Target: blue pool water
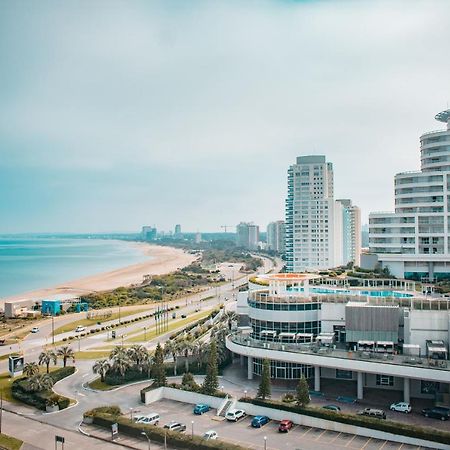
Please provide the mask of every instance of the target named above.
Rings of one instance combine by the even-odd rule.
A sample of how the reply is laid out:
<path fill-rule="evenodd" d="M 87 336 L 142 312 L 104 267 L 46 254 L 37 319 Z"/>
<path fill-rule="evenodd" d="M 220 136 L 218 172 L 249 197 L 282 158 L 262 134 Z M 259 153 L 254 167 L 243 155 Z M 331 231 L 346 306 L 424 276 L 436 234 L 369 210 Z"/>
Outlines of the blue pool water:
<path fill-rule="evenodd" d="M 311 287 L 309 292 L 320 294 L 345 295 L 363 296 L 376 297 L 386 297 L 405 298 L 409 298 L 414 295 L 408 293 L 389 290 L 359 290 L 337 289 L 327 288 Z"/>

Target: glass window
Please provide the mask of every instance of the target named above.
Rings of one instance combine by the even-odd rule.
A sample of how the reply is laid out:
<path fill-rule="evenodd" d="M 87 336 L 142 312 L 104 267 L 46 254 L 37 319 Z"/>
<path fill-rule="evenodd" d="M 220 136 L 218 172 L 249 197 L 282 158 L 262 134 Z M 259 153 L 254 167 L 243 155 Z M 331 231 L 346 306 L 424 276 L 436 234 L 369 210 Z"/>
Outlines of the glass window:
<path fill-rule="evenodd" d="M 353 377 L 353 372 L 349 370 L 344 370 L 336 369 L 336 379 L 344 379 L 351 380 Z"/>
<path fill-rule="evenodd" d="M 392 376 L 376 374 L 376 385 L 381 386 L 393 386 L 394 384 L 394 377 Z"/>

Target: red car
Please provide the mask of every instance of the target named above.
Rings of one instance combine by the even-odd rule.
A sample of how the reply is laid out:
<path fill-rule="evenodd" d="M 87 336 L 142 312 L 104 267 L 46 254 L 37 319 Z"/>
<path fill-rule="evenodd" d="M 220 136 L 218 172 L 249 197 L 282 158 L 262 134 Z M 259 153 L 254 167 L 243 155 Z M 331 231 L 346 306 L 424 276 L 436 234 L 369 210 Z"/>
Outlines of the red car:
<path fill-rule="evenodd" d="M 290 420 L 282 420 L 279 425 L 278 431 L 281 432 L 288 432 L 293 426 L 293 422 Z"/>

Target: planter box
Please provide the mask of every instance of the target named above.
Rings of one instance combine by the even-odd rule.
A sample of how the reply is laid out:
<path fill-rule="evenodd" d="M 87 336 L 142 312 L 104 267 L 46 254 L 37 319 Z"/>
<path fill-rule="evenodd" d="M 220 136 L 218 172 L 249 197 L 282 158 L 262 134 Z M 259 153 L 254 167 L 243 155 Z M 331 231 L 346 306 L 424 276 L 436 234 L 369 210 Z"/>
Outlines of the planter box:
<path fill-rule="evenodd" d="M 86 424 L 93 424 L 94 418 L 91 416 L 87 416 L 89 417 L 84 417 L 83 419 L 83 423 Z"/>
<path fill-rule="evenodd" d="M 57 405 L 46 405 L 46 412 L 54 412 L 59 411 L 59 406 Z"/>

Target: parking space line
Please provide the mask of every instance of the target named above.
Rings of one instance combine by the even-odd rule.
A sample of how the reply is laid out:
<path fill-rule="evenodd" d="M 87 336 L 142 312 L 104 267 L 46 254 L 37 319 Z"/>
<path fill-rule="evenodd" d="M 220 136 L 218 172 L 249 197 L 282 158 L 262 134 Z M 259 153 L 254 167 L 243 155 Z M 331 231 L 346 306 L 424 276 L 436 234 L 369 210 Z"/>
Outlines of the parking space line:
<path fill-rule="evenodd" d="M 363 447 L 360 448 L 362 449 L 366 448 L 369 443 L 372 439 L 373 438 L 369 438 L 367 442 L 365 443 Z"/>
<path fill-rule="evenodd" d="M 333 443 L 342 433 L 340 432 L 328 443 Z"/>
<path fill-rule="evenodd" d="M 317 441 L 327 430 L 325 428 L 318 436 L 313 439 Z"/>
<path fill-rule="evenodd" d="M 302 434 L 303 437 L 312 430 L 312 427 L 309 427 L 309 428 L 306 432 Z"/>
<path fill-rule="evenodd" d="M 355 435 L 357 434 L 353 435 L 353 437 L 349 440 L 345 446 L 346 447 L 348 447 L 352 441 L 356 438 L 357 435 Z"/>

